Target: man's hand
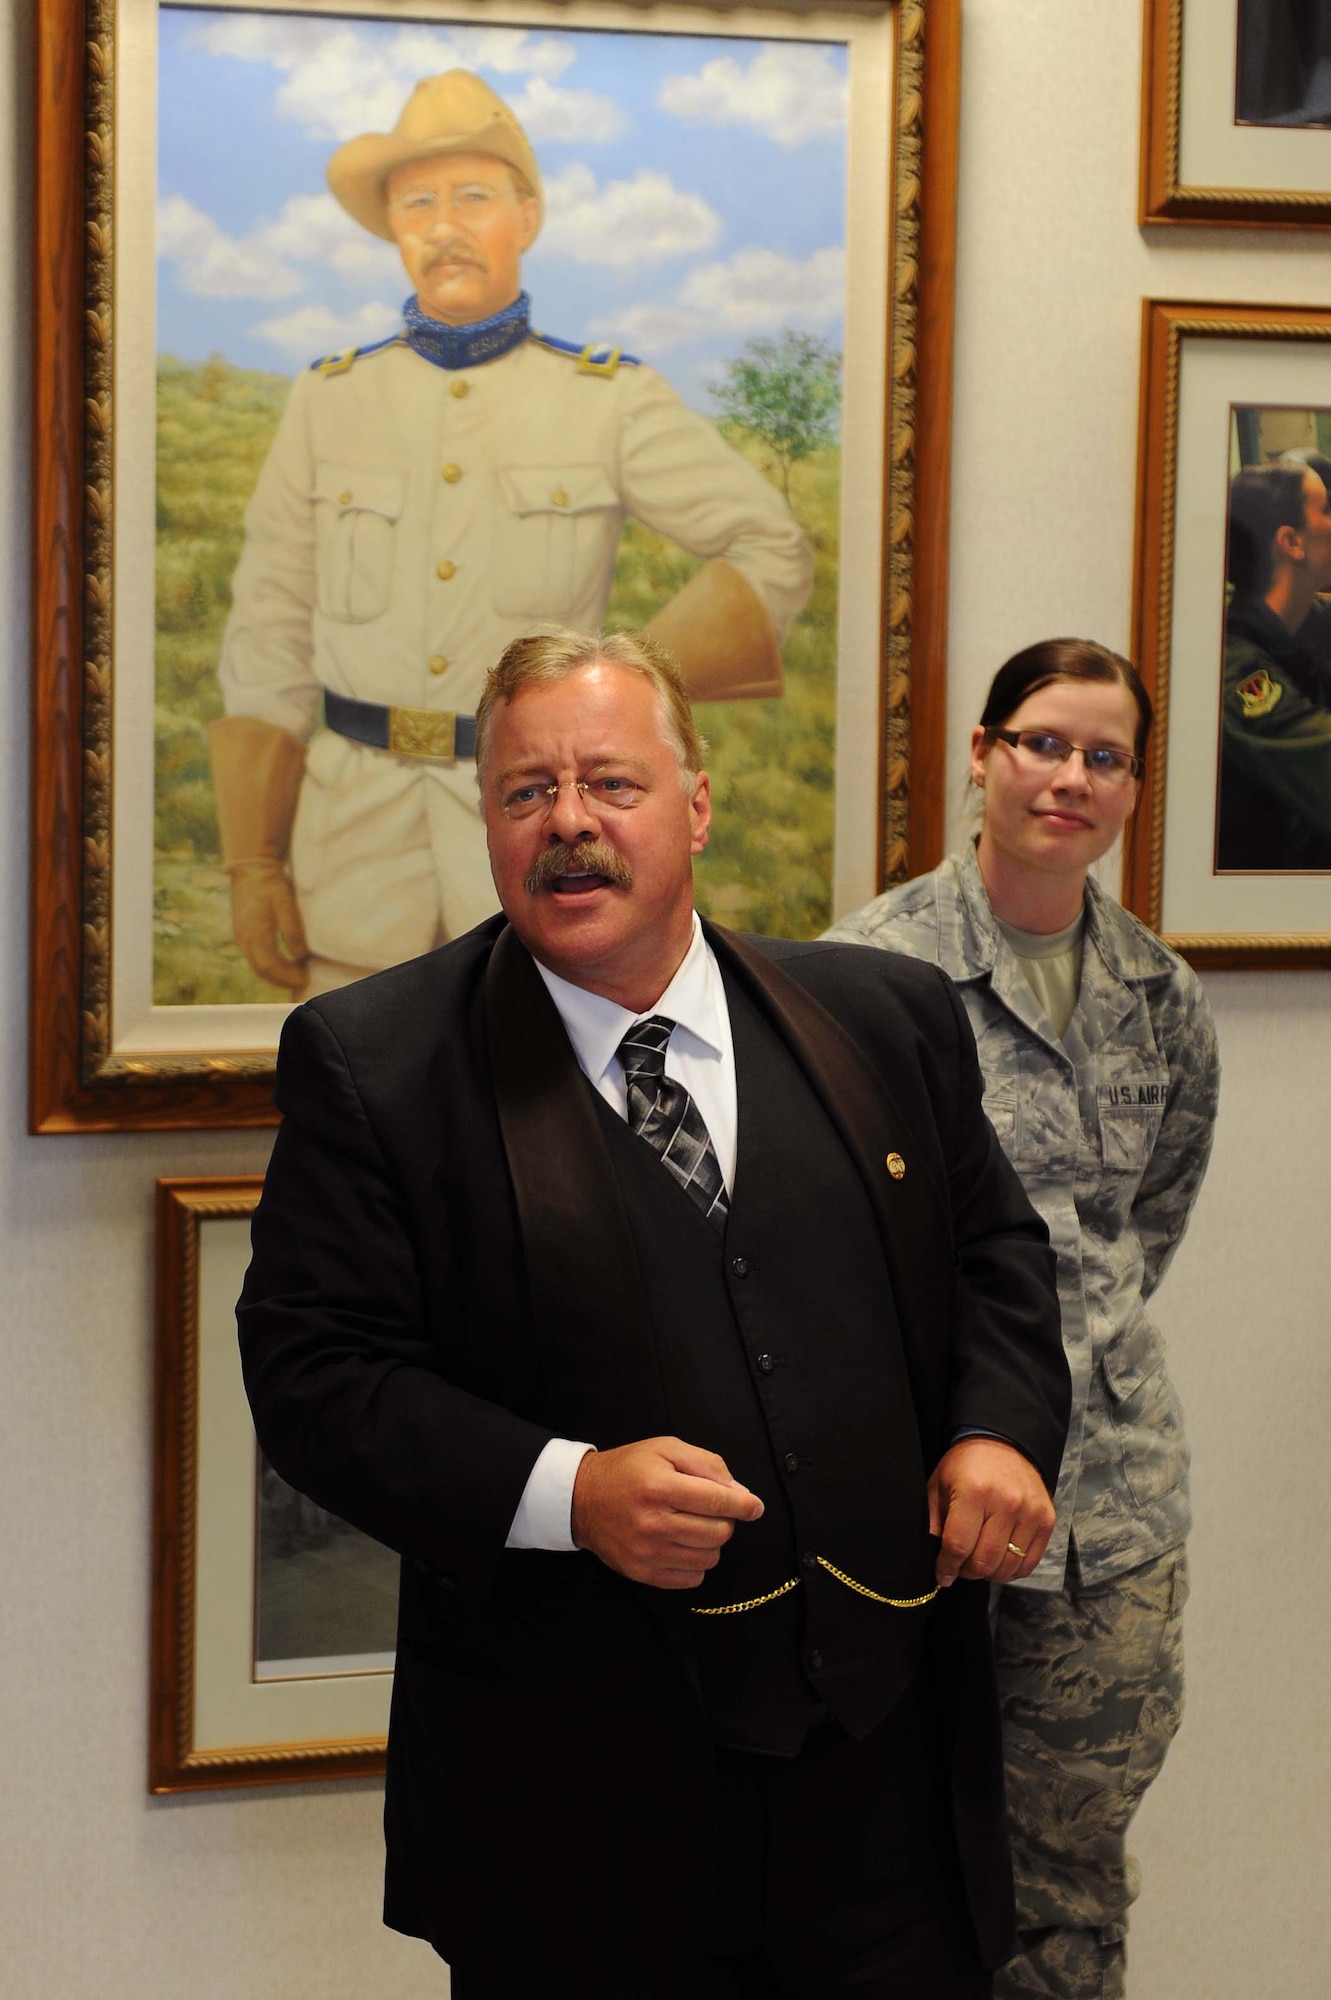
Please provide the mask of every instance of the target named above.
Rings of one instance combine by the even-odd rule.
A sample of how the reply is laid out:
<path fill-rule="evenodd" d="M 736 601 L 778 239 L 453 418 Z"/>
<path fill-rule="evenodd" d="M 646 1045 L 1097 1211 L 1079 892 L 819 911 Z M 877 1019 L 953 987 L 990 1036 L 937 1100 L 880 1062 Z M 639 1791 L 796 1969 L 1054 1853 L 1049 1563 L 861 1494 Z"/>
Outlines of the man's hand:
<path fill-rule="evenodd" d="M 733 1479 L 721 1457 L 671 1437 L 659 1437 L 584 1456 L 575 1479 L 571 1514 L 572 1540 L 625 1577 L 663 1589 L 694 1589 L 716 1563 L 737 1522 L 756 1522 L 765 1510 L 759 1498 Z"/>
<path fill-rule="evenodd" d="M 299 992 L 308 984 L 308 947 L 296 899 L 285 868 L 276 860 L 259 858 L 228 864 L 232 882 L 232 910 L 234 938 L 255 972 L 267 982 Z"/>
<path fill-rule="evenodd" d="M 943 1539 L 935 1573 L 940 1587 L 948 1587 L 958 1576 L 1006 1583 L 1030 1575 L 1043 1555 L 1055 1522 L 1055 1511 L 1038 1471 L 1015 1447 L 991 1438 L 973 1437 L 960 1440 L 945 1453 L 929 1481 L 930 1532 Z"/>

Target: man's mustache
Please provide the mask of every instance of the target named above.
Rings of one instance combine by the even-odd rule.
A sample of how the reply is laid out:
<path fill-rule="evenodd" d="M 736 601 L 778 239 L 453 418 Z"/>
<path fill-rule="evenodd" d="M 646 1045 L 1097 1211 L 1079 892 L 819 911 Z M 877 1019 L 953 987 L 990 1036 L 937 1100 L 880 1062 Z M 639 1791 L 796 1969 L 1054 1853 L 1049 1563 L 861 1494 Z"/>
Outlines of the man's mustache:
<path fill-rule="evenodd" d="M 527 892 L 534 895 L 546 890 L 557 880 L 568 874 L 596 874 L 604 877 L 616 888 L 630 890 L 633 884 L 632 870 L 626 860 L 612 847 L 603 841 L 590 840 L 571 844 L 552 845 L 542 849 L 523 884 Z"/>
<path fill-rule="evenodd" d="M 487 273 L 490 267 L 485 257 L 477 250 L 460 239 L 453 239 L 426 252 L 422 260 L 422 269 L 427 272 L 444 263 L 466 265 Z"/>

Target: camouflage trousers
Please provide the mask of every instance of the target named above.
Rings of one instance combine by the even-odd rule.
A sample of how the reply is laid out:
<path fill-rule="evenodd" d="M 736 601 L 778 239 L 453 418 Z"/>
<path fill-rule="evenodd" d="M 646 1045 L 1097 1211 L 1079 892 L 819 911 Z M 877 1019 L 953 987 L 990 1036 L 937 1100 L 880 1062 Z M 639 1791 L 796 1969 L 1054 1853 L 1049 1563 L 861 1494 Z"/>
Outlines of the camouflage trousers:
<path fill-rule="evenodd" d="M 1188 1592 L 1186 1557 L 1181 1548 L 1102 1585 L 1083 1586 L 1072 1558 L 1065 1590 L 1055 1595 L 1005 1588 L 995 1607 L 994 1641 L 1003 1720 L 1008 1811 L 1016 1882 L 1018 1953 L 995 1977 L 994 2000 L 1120 2000 L 1125 1992 L 1125 1942 L 1128 1908 L 1139 1892 L 1139 1873 L 1125 1846 L 1127 1828 L 1179 1725 L 1183 1707 L 1182 1613 Z"/>

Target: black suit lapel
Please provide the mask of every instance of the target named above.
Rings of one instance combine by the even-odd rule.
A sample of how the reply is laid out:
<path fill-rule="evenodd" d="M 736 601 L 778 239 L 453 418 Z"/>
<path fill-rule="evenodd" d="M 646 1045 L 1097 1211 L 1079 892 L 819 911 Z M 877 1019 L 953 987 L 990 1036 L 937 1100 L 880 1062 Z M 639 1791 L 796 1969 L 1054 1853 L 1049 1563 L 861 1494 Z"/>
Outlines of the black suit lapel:
<path fill-rule="evenodd" d="M 707 925 L 707 936 L 725 973 L 741 982 L 786 1040 L 826 1106 L 867 1189 L 880 1232 L 902 1324 L 902 1333 L 925 1436 L 936 1399 L 937 1317 L 946 1306 L 952 1263 L 950 1233 L 939 1195 L 924 1165 L 926 1153 L 884 1080 L 830 1013 L 774 960 L 741 937 Z M 886 1164 L 890 1155 L 905 1163 L 901 1179 L 895 1178 Z"/>
<path fill-rule="evenodd" d="M 551 1405 L 551 1420 L 603 1447 L 662 1433 L 664 1406 L 644 1290 L 623 1200 L 591 1095 L 558 1013 L 531 958 L 508 926 L 497 939 L 486 974 L 485 1005 L 489 1049 L 501 1132 L 515 1194 L 534 1319 Z"/>

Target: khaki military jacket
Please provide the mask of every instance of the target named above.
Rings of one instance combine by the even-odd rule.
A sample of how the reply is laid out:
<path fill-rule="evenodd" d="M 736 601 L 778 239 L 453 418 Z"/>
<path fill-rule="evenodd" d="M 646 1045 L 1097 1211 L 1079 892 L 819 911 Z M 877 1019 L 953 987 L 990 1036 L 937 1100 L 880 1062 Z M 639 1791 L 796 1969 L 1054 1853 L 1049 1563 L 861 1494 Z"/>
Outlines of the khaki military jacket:
<path fill-rule="evenodd" d="M 1088 880 L 1083 968 L 1077 1007 L 1061 1042 L 997 926 L 972 847 L 931 873 L 888 893 L 834 926 L 828 936 L 901 951 L 937 963 L 957 983 L 975 1033 L 985 1082 L 985 1108 L 1056 1248 L 1064 1341 L 1074 1386 L 1072 1415 L 1056 1500 L 1058 1522 L 1046 1555 L 1026 1587 L 1053 1591 L 1062 1587 L 1071 1540 L 1087 1582 L 1106 1581 L 1180 1545 L 1189 1530 L 1188 1457 L 1180 1405 L 1167 1371 L 1164 1338 L 1145 1310 L 1182 1236 L 1210 1154 L 1220 1069 L 1213 1023 L 1200 983 L 1191 969 L 1095 884 Z"/>
<path fill-rule="evenodd" d="M 227 712 L 256 716 L 306 739 L 319 723 L 323 688 L 369 702 L 473 714 L 487 672 L 510 641 L 548 620 L 585 629 L 603 621 L 623 523 L 630 514 L 701 558 L 723 557 L 749 580 L 782 637 L 812 587 L 812 551 L 781 495 L 649 366 L 581 357 L 533 336 L 495 360 L 456 371 L 441 369 L 397 341 L 319 365 L 297 378 L 249 507 L 219 671 Z M 415 765 L 324 731 L 313 738 L 293 841 L 292 867 L 312 950 L 359 965 L 387 965 L 468 928 L 495 908 L 471 762 Z M 401 864 L 410 848 L 420 859 L 414 872 Z M 439 884 L 439 899 L 424 893 L 427 875 Z"/>

